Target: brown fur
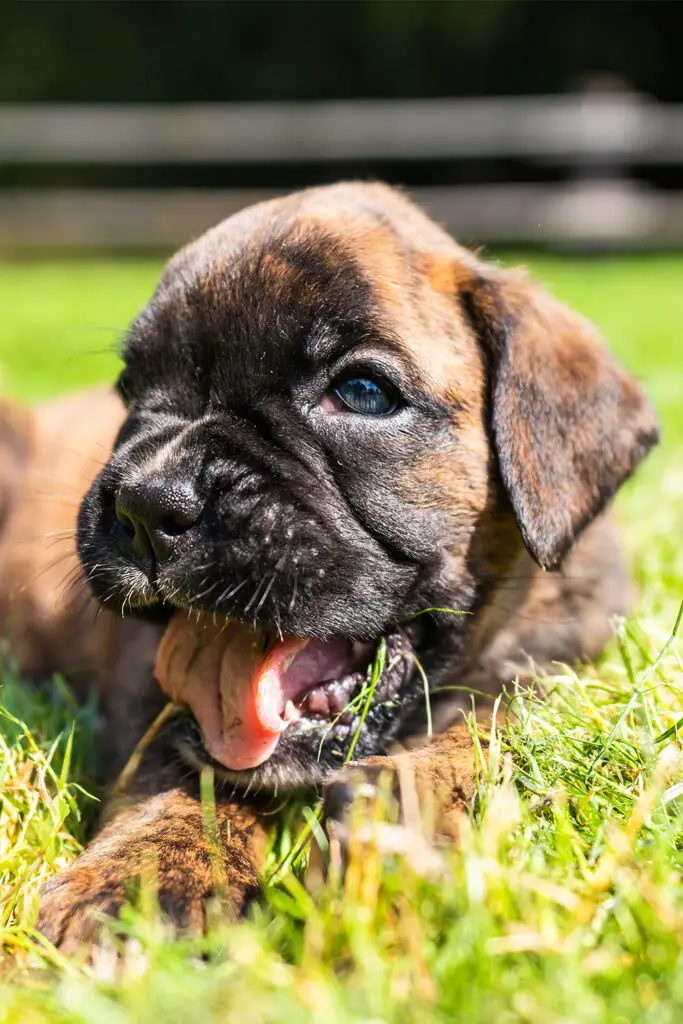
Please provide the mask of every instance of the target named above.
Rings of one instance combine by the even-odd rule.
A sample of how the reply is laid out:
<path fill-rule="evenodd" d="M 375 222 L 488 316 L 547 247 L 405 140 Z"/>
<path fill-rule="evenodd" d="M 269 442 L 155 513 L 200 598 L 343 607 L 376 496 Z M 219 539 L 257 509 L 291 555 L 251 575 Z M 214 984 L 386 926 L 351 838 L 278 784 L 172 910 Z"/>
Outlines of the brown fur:
<path fill-rule="evenodd" d="M 532 665 L 596 655 L 609 637 L 611 616 L 629 609 L 629 589 L 610 515 L 598 517 L 569 554 L 571 544 L 634 467 L 656 435 L 654 416 L 636 385 L 611 360 L 591 327 L 522 276 L 486 265 L 458 245 L 399 194 L 380 186 L 348 186 L 269 203 L 265 209 L 271 218 L 294 217 L 299 232 L 331 227 L 349 242 L 372 282 L 388 324 L 432 392 L 448 401 L 458 425 L 458 442 L 446 457 L 429 452 L 407 468 L 401 486 L 409 500 L 444 510 L 460 528 L 461 545 L 450 550 L 454 574 L 495 579 L 468 638 L 467 668 L 454 683 L 491 689 Z M 97 612 L 79 573 L 73 531 L 77 504 L 110 448 L 124 413 L 116 397 L 102 389 L 40 406 L 31 414 L 7 404 L 0 409 L 0 518 L 0 618 L 23 673 L 37 679 L 60 670 L 83 692 L 95 684 L 101 691 L 113 742 L 112 767 L 119 766 L 161 701 L 150 672 L 158 635 L 156 628 Z M 110 804 L 101 831 L 73 866 L 46 886 L 39 923 L 44 932 L 66 950 L 94 934 L 93 908 L 114 913 L 124 900 L 129 880 L 155 866 L 161 903 L 179 926 L 202 927 L 205 900 L 216 891 L 216 866 L 204 828 L 197 781 L 164 747 L 163 736 L 146 754 L 128 799 Z M 391 758 L 369 758 L 366 772 L 392 767 L 414 773 L 419 790 L 436 793 L 443 811 L 440 829 L 453 834 L 455 815 L 474 793 L 473 753 L 468 731 L 457 725 L 444 735 Z M 217 833 L 227 849 L 218 880 L 237 912 L 256 889 L 269 819 L 256 807 L 239 806 L 217 792 Z M 316 285 L 293 275 L 287 264 L 272 257 L 265 267 L 275 293 L 285 295 Z M 222 255 L 202 284 L 203 302 L 219 302 Z M 609 435 L 611 458 L 598 471 L 596 453 Z M 457 702 L 445 701 L 438 720 L 451 721 Z M 562 573 L 546 574 L 538 566 L 556 566 L 565 557 Z M 573 431 L 572 458 L 564 435 Z M 491 427 L 498 447 L 495 455 L 488 435 Z M 239 223 L 247 232 L 255 213 Z"/>
<path fill-rule="evenodd" d="M 122 417 L 120 402 L 109 390 L 99 389 L 43 404 L 32 412 L 5 404 L 0 413 L 4 433 L 11 424 L 12 434 L 11 454 L 3 459 L 2 498 L 6 508 L 0 551 L 0 621 L 13 653 L 27 678 L 38 680 L 56 672 L 65 673 L 78 691 L 82 673 L 85 687 L 89 686 L 91 670 L 109 667 L 117 649 L 116 623 L 107 616 L 99 617 L 83 583 L 75 547 L 75 524 L 79 501 L 109 451 Z"/>

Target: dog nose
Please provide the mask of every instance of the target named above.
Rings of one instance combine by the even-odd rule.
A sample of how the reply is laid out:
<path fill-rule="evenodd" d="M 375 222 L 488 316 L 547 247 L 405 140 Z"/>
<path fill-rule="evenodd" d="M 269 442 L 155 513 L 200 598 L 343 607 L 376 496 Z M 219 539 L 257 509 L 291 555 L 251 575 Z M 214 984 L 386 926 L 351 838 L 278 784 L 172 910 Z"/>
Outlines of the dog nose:
<path fill-rule="evenodd" d="M 158 482 L 150 480 L 121 488 L 116 496 L 115 513 L 117 521 L 127 536 L 135 555 L 144 560 L 164 561 L 172 555 L 179 537 L 186 533 L 199 519 L 203 511 L 203 504 L 193 487 L 185 483 Z"/>

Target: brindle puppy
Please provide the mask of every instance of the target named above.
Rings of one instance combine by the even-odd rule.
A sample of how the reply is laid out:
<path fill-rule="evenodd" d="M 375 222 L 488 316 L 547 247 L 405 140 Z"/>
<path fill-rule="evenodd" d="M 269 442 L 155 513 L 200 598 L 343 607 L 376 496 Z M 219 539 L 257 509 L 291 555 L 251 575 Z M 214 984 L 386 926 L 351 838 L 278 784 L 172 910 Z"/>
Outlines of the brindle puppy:
<path fill-rule="evenodd" d="M 491 688 L 531 665 L 595 655 L 609 636 L 611 616 L 628 610 L 629 590 L 612 524 L 602 511 L 658 438 L 655 416 L 637 383 L 612 360 L 592 326 L 517 272 L 499 269 L 465 251 L 398 192 L 380 185 L 350 183 L 308 191 L 253 207 L 219 225 L 172 258 L 153 297 L 128 332 L 118 390 L 127 410 L 112 453 L 90 487 L 78 517 L 78 550 L 89 585 L 104 608 L 159 625 L 138 625 L 156 640 L 169 620 L 157 663 L 157 678 L 167 693 L 190 704 L 200 728 L 186 719 L 166 730 L 145 757 L 127 801 L 109 805 L 108 822 L 76 863 L 46 886 L 39 927 L 64 948 L 93 933 L 92 908 L 115 913 L 147 858 L 156 862 L 161 903 L 178 925 L 197 925 L 216 883 L 197 791 L 197 768 L 206 763 L 216 770 L 219 827 L 230 824 L 224 881 L 238 910 L 256 889 L 265 828 L 260 813 L 269 793 L 331 779 L 357 736 L 353 759 L 373 758 L 424 727 L 424 692 L 413 651 L 428 675 L 433 707 L 449 682 Z M 133 653 L 129 636 L 120 657 L 97 666 L 119 719 L 110 728 L 129 745 L 134 704 L 150 711 L 150 654 Z M 410 755 L 428 778 L 440 775 L 462 799 L 472 792 L 471 756 L 461 729 Z M 380 639 L 386 644 L 385 666 L 360 732 L 358 695 Z"/>

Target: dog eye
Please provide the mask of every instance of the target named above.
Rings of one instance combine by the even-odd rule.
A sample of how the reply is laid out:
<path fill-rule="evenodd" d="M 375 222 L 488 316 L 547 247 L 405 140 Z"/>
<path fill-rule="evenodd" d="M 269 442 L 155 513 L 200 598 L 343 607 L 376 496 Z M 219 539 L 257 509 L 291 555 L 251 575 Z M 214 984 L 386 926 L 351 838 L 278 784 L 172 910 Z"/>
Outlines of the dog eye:
<path fill-rule="evenodd" d="M 396 399 L 384 385 L 369 377 L 352 377 L 336 386 L 333 392 L 349 410 L 358 414 L 378 416 L 385 416 L 396 410 L 398 403 Z"/>

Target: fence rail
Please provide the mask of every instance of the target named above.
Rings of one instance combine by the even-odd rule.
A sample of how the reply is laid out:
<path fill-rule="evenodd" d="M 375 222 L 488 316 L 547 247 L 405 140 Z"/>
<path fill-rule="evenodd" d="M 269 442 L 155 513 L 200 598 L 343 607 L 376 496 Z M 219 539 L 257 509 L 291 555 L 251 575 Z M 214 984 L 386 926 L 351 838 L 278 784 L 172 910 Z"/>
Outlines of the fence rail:
<path fill-rule="evenodd" d="M 289 162 L 358 159 L 420 159 L 500 157 L 619 157 L 645 163 L 676 161 L 683 159 L 683 106 L 663 106 L 633 93 L 610 96 L 583 95 L 562 97 L 256 104 L 230 106 L 206 104 L 177 105 L 103 106 L 0 106 L 0 162 L 92 163 L 96 164 Z"/>
<path fill-rule="evenodd" d="M 662 196 L 627 183 L 587 183 L 565 187 L 542 185 L 483 186 L 413 189 L 410 194 L 438 221 L 448 227 L 465 244 L 494 243 L 573 244 L 604 244 L 638 246 L 676 246 L 683 238 L 683 192 Z M 242 207 L 274 194 L 266 190 L 185 190 L 81 190 L 12 191 L 0 196 L 0 252 L 46 248 L 176 248 Z"/>
<path fill-rule="evenodd" d="M 558 97 L 220 105 L 130 106 L 0 105 L 0 169 L 38 166 L 47 180 L 54 166 L 131 168 L 157 166 L 247 165 L 330 164 L 353 171 L 353 162 L 436 161 L 524 159 L 533 167 L 551 162 L 565 169 L 566 184 L 471 185 L 414 190 L 417 198 L 462 239 L 481 241 L 574 241 L 640 244 L 678 244 L 683 241 L 683 193 L 660 191 L 629 180 L 633 168 L 662 164 L 683 165 L 683 106 L 664 106 L 635 93 L 591 93 Z M 175 246 L 212 223 L 271 191 L 256 192 L 252 189 L 206 190 L 54 189 L 48 185 L 43 189 L 0 189 L 0 250 L 39 246 Z"/>

